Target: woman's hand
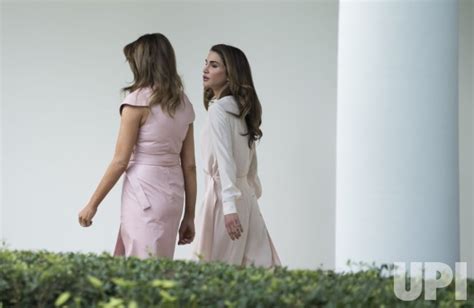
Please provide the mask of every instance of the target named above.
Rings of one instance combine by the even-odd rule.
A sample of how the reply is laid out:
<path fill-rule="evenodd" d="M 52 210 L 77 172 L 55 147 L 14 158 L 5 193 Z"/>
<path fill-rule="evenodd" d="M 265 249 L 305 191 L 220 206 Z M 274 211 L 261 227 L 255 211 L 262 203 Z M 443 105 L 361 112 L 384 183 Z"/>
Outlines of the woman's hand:
<path fill-rule="evenodd" d="M 86 205 L 81 211 L 79 214 L 79 222 L 81 226 L 85 227 L 89 227 L 92 223 L 92 218 L 95 216 L 97 209 L 96 207 L 90 205 Z"/>
<path fill-rule="evenodd" d="M 240 238 L 241 234 L 243 231 L 242 225 L 241 225 L 239 217 L 237 213 L 234 213 L 230 214 L 224 215 L 225 225 L 228 233 L 232 240 L 236 240 Z"/>
<path fill-rule="evenodd" d="M 193 218 L 184 217 L 181 223 L 179 230 L 179 236 L 178 245 L 182 245 L 189 244 L 193 241 L 195 235 L 195 231 L 194 220 Z"/>

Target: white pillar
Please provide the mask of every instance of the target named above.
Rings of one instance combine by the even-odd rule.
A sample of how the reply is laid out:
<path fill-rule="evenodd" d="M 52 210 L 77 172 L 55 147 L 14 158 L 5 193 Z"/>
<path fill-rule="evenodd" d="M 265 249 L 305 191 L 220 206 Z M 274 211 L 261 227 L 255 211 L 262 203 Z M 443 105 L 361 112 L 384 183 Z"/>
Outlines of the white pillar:
<path fill-rule="evenodd" d="M 3 128 L 4 123 L 3 118 L 3 84 L 2 73 L 0 73 L 0 247 L 2 247 L 3 235 Z M 3 47 L 0 42 L 0 72 L 3 72 L 3 65 L 2 61 L 3 57 L 2 52 L 3 54 Z M 0 22 L 0 32 L 3 36 L 3 28 L 2 26 L 3 22 Z M 3 15 L 2 9 L 3 11 L 2 5 L 0 5 L 0 15 Z"/>
<path fill-rule="evenodd" d="M 454 269 L 454 263 L 459 260 L 458 142 L 457 87 L 458 20 L 457 1 L 415 0 L 347 1 L 341 0 L 339 10 L 337 141 L 336 251 L 336 270 L 346 269 L 346 260 L 381 263 L 398 261 L 413 262 L 445 262 Z"/>
<path fill-rule="evenodd" d="M 459 130 L 460 134 L 459 139 L 460 144 L 459 148 L 460 190 L 460 256 L 461 260 L 468 262 L 468 277 L 474 280 L 474 227 L 473 223 L 474 219 L 474 172 L 474 1 L 470 0 L 461 0 L 459 6 L 459 41 Z"/>

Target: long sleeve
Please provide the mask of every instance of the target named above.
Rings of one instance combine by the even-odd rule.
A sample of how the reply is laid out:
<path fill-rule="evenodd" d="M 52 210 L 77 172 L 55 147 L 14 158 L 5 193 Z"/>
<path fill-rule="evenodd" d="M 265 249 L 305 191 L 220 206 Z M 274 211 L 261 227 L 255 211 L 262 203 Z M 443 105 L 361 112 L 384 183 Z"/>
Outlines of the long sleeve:
<path fill-rule="evenodd" d="M 222 189 L 223 211 L 224 215 L 238 212 L 237 211 L 236 206 L 236 199 L 241 196 L 241 192 L 236 184 L 237 174 L 236 165 L 233 153 L 232 137 L 233 131 L 229 117 L 231 117 L 219 103 L 213 103 L 208 110 L 211 142 L 216 156 L 218 168 Z"/>
<path fill-rule="evenodd" d="M 254 189 L 257 199 L 261 197 L 262 193 L 262 188 L 260 180 L 258 176 L 258 170 L 257 172 L 258 167 L 257 158 L 256 147 L 255 143 L 254 143 L 252 151 L 252 156 L 250 166 L 249 168 L 248 179 L 250 186 Z"/>

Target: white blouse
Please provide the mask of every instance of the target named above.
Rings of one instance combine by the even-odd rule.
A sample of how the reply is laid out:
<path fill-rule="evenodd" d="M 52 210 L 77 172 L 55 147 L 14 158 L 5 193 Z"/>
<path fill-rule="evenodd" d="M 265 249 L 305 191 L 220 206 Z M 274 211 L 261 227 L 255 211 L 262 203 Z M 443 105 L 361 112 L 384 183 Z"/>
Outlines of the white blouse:
<path fill-rule="evenodd" d="M 247 126 L 245 120 L 234 116 L 228 112 L 238 115 L 239 109 L 236 100 L 231 96 L 226 96 L 218 100 L 211 101 L 208 110 L 208 117 L 204 126 L 202 138 L 203 142 L 203 155 L 205 166 L 205 172 L 211 176 L 220 179 L 224 215 L 238 212 L 236 211 L 236 201 L 242 197 L 242 190 L 239 186 L 239 181 L 246 180 L 257 198 L 261 198 L 262 190 L 261 184 L 257 172 L 257 155 L 254 141 L 251 149 L 248 145 L 248 136 L 242 136 L 242 134 L 247 132 Z"/>

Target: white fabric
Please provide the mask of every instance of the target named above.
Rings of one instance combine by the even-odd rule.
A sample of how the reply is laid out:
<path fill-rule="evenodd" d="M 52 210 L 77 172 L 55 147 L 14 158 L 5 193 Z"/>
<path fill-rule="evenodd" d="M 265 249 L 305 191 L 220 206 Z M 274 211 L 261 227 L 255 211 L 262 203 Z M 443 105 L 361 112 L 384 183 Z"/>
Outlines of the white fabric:
<path fill-rule="evenodd" d="M 205 192 L 203 205 L 198 211 L 196 222 L 196 235 L 193 253 L 194 258 L 205 261 L 216 261 L 245 266 L 249 265 L 271 267 L 282 264 L 267 229 L 258 205 L 257 199 L 261 194 L 261 188 L 257 173 L 257 158 L 254 142 L 251 149 L 248 145 L 248 136 L 243 136 L 247 131 L 247 126 L 245 120 L 231 115 L 239 112 L 237 103 L 233 97 L 229 96 L 213 102 L 208 109 L 208 118 L 203 128 L 201 137 L 205 179 Z M 237 213 L 244 231 L 239 239 L 235 240 L 231 239 L 226 229 L 224 216 L 231 213 Z"/>
<path fill-rule="evenodd" d="M 205 157 L 210 157 L 209 165 L 207 170 L 214 170 L 212 160 L 216 161 L 222 189 L 221 193 L 223 204 L 223 211 L 224 215 L 237 212 L 236 205 L 236 200 L 240 198 L 242 193 L 237 185 L 237 178 L 247 177 L 249 184 L 254 190 L 258 199 L 261 196 L 262 190 L 259 178 L 257 172 L 257 160 L 255 144 L 254 142 L 252 148 L 248 148 L 248 136 L 242 136 L 247 130 L 245 120 L 234 116 L 239 114 L 239 110 L 235 99 L 231 96 L 227 96 L 217 100 L 211 101 L 208 111 L 208 119 L 207 123 L 210 142 L 210 149 L 203 149 L 211 153 L 204 153 Z"/>

